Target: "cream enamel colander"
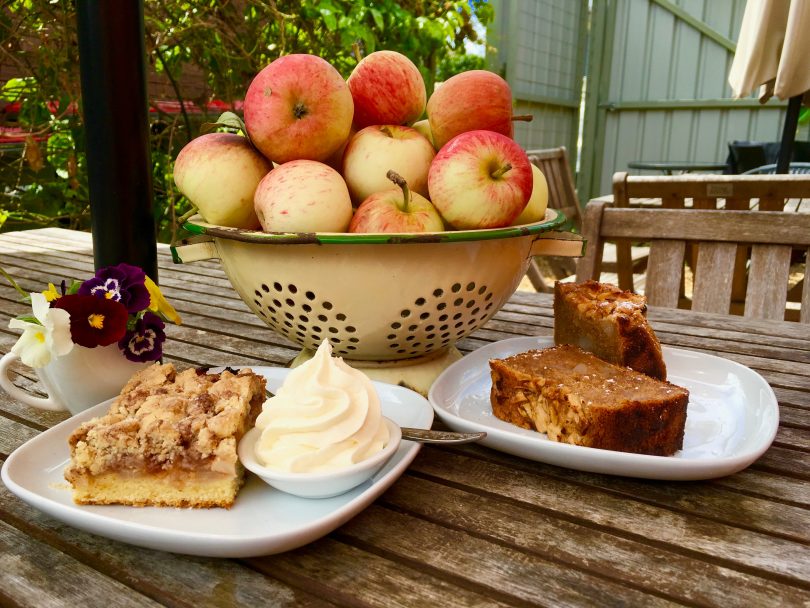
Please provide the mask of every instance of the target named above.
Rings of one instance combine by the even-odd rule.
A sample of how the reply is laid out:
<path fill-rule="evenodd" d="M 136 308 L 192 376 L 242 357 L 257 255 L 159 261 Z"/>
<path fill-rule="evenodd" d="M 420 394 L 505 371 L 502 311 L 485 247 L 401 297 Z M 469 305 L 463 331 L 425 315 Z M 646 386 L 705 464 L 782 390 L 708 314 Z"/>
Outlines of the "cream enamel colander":
<path fill-rule="evenodd" d="M 268 233 L 210 225 L 195 215 L 184 227 L 202 241 L 171 248 L 176 263 L 218 258 L 234 288 L 249 308 L 271 328 L 306 349 L 315 350 L 324 339 L 329 340 L 335 355 L 358 361 L 386 361 L 409 360 L 445 350 L 488 321 L 515 291 L 533 255 L 582 255 L 583 242 L 577 235 L 555 231 L 566 222 L 565 215 L 550 209 L 542 222 L 509 228 L 412 234 Z"/>

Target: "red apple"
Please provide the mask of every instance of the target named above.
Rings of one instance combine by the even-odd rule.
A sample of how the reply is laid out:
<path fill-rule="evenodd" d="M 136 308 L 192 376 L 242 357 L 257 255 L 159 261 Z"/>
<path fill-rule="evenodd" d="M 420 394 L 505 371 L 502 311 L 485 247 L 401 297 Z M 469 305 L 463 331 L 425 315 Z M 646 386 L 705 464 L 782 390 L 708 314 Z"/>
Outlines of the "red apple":
<path fill-rule="evenodd" d="M 495 73 L 483 70 L 470 70 L 453 76 L 438 86 L 431 96 L 427 104 L 427 114 L 435 145 L 439 149 L 455 136 L 467 131 L 478 130 L 488 130 L 500 133 L 511 138 L 513 134 L 512 117 L 512 97 L 511 90 L 507 82 Z"/>
<path fill-rule="evenodd" d="M 349 226 L 349 232 L 360 233 L 380 232 L 384 233 L 437 232 L 444 230 L 444 225 L 439 214 L 430 201 L 418 194 L 411 192 L 405 179 L 393 171 L 388 171 L 388 179 L 400 187 L 377 192 L 365 199 L 357 209 Z"/>
<path fill-rule="evenodd" d="M 437 153 L 429 172 L 429 191 L 431 200 L 447 223 L 458 229 L 476 229 L 508 226 L 524 209 L 531 195 L 533 179 L 531 165 L 526 154 L 516 142 L 506 136 L 490 131 L 479 130 L 462 133 L 450 141 Z"/>
<path fill-rule="evenodd" d="M 336 69 L 323 59 L 314 55 L 292 54 L 276 59 L 257 74 L 249 86 L 244 103 L 244 119 L 248 133 L 253 143 L 266 157 L 279 164 L 295 159 L 326 160 L 347 140 L 352 123 L 353 111 L 352 96 L 346 83 Z"/>
<path fill-rule="evenodd" d="M 253 206 L 254 193 L 259 182 L 272 168 L 270 162 L 255 149 L 245 137 L 229 133 L 210 133 L 195 138 L 182 148 L 175 161 L 173 177 L 178 188 L 197 208 L 204 219 L 209 223 L 240 228 L 256 228 L 260 225 Z"/>
<path fill-rule="evenodd" d="M 279 165 L 258 184 L 254 199 L 255 209 L 263 230 L 269 232 L 345 232 L 351 219 L 353 210 L 347 186 L 338 172 L 322 163 L 309 160 L 297 160 Z"/>
<path fill-rule="evenodd" d="M 353 98 L 355 107 L 354 122 L 358 130 L 371 125 L 381 125 L 392 124 L 396 125 L 409 124 L 419 119 L 424 111 L 426 102 L 426 91 L 423 78 L 417 67 L 406 56 L 394 51 L 383 50 L 371 53 L 360 61 L 350 75 L 347 82 Z"/>
<path fill-rule="evenodd" d="M 353 201 L 358 204 L 375 192 L 392 188 L 392 184 L 386 176 L 389 169 L 399 173 L 408 183 L 411 191 L 426 197 L 428 193 L 427 180 L 430 165 L 435 155 L 435 150 L 428 140 L 412 128 L 394 125 L 367 126 L 351 139 L 344 152 L 342 173 L 347 184 Z"/>

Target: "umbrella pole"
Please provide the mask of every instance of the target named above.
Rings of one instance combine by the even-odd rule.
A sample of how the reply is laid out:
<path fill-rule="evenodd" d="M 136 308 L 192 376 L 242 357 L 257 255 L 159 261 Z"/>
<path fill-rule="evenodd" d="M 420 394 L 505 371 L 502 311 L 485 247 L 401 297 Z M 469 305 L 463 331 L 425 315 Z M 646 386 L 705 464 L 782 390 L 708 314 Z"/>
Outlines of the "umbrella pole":
<path fill-rule="evenodd" d="M 796 133 L 803 95 L 801 94 L 790 98 L 786 112 L 776 169 L 776 174 L 784 174 L 788 173 L 789 166 L 791 159 Z"/>
<path fill-rule="evenodd" d="M 121 2 L 117 0 L 78 0 L 77 5 L 77 27 L 79 47 L 83 113 L 86 131 L 86 147 L 95 267 L 100 267 L 124 262 L 141 267 L 153 280 L 157 281 L 156 227 L 152 209 L 152 183 L 146 83 L 143 0 Z"/>

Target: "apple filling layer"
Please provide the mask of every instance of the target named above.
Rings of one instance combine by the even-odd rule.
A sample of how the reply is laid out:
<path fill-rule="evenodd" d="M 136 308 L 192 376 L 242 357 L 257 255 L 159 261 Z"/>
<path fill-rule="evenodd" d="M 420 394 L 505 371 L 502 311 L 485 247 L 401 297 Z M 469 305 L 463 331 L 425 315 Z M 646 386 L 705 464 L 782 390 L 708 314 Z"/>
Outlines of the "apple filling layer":
<path fill-rule="evenodd" d="M 191 369 L 176 373 L 174 366 L 156 364 L 136 374 L 127 384 L 106 415 L 88 421 L 75 430 L 69 439 L 71 459 L 64 476 L 73 485 L 75 502 L 83 504 L 114 504 L 195 507 L 231 507 L 242 483 L 244 472 L 236 453 L 238 441 L 253 424 L 264 400 L 265 380 L 248 369 L 211 374 Z"/>

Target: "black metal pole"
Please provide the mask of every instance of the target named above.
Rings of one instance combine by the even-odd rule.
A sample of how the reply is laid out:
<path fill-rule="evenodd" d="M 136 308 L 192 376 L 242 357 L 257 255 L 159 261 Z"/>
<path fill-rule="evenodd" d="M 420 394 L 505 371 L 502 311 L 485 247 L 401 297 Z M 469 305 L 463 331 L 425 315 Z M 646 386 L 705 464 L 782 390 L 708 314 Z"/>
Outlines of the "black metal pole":
<path fill-rule="evenodd" d="M 95 266 L 99 267 L 124 262 L 140 267 L 157 282 L 156 228 L 152 208 L 152 186 L 146 82 L 143 0 L 77 0 L 77 17 L 82 93 L 82 108 L 84 117 Z"/>
<path fill-rule="evenodd" d="M 790 98 L 786 112 L 776 169 L 776 174 L 784 174 L 788 172 L 793 150 L 803 94 Z"/>

